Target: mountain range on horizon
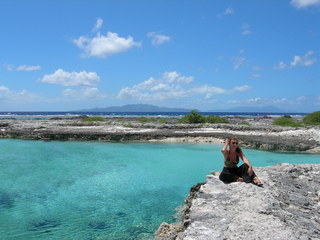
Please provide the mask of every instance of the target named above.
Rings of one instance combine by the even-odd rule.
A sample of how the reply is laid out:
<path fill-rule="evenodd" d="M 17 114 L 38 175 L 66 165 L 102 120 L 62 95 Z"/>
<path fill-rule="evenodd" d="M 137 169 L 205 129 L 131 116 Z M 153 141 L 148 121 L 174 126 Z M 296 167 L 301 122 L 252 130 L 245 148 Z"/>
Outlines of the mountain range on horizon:
<path fill-rule="evenodd" d="M 282 109 L 273 106 L 255 107 L 237 107 L 228 109 L 224 109 L 208 110 L 203 111 L 196 109 L 176 108 L 164 107 L 160 107 L 155 105 L 147 104 L 126 104 L 128 105 L 118 106 L 113 106 L 109 107 L 97 108 L 77 110 L 74 112 L 184 112 L 182 113 L 190 112 L 193 110 L 195 110 L 199 112 L 253 112 L 280 113 L 284 113 L 289 112 Z"/>

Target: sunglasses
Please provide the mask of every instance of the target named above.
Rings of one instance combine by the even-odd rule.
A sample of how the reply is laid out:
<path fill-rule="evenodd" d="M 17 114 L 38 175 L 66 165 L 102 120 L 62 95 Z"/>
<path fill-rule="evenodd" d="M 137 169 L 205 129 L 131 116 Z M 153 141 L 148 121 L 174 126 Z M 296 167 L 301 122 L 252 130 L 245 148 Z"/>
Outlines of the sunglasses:
<path fill-rule="evenodd" d="M 238 142 L 233 142 L 230 144 L 236 144 L 237 146 Z"/>

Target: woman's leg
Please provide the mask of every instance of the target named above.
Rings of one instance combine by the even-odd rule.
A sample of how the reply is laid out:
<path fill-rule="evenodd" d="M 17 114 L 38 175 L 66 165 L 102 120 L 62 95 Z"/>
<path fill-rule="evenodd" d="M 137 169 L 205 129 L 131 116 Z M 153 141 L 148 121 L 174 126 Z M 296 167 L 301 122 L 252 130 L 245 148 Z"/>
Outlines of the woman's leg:
<path fill-rule="evenodd" d="M 248 173 L 249 166 L 245 163 L 241 165 L 238 169 L 238 174 L 243 178 L 244 182 L 249 183 L 253 182 L 253 180 L 256 176 L 256 175 L 253 171 L 253 173 L 250 177 Z"/>
<path fill-rule="evenodd" d="M 224 182 L 228 182 L 228 183 L 237 181 L 239 178 L 239 176 L 237 174 L 237 168 L 227 168 L 225 166 L 219 176 L 219 179 Z"/>

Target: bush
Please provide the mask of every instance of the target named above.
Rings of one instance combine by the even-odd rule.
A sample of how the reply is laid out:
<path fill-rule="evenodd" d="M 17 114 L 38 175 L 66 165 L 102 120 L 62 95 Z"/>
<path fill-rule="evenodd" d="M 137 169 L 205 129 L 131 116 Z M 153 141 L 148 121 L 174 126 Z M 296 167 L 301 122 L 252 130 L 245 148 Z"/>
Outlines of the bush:
<path fill-rule="evenodd" d="M 101 117 L 96 116 L 92 117 L 88 117 L 82 120 L 85 122 L 94 122 L 101 121 L 105 120 Z"/>
<path fill-rule="evenodd" d="M 303 123 L 308 124 L 315 125 L 319 125 L 320 123 L 320 111 L 317 111 L 306 115 L 303 119 Z"/>
<path fill-rule="evenodd" d="M 210 115 L 212 116 L 207 116 L 206 119 L 205 119 L 207 123 L 229 123 L 229 121 L 227 119 L 219 117 L 220 116 Z"/>
<path fill-rule="evenodd" d="M 301 123 L 297 123 L 291 118 L 285 117 L 282 117 L 278 118 L 273 121 L 273 125 L 285 126 L 290 127 L 300 127 L 301 125 Z"/>
<path fill-rule="evenodd" d="M 196 110 L 192 110 L 191 113 L 184 116 L 179 120 L 179 123 L 187 123 L 191 124 L 200 123 L 205 123 L 206 121 L 204 120 L 206 120 L 204 116 L 199 114 Z"/>
<path fill-rule="evenodd" d="M 138 121 L 141 123 L 155 122 L 158 121 L 154 118 L 140 117 L 139 116 Z"/>

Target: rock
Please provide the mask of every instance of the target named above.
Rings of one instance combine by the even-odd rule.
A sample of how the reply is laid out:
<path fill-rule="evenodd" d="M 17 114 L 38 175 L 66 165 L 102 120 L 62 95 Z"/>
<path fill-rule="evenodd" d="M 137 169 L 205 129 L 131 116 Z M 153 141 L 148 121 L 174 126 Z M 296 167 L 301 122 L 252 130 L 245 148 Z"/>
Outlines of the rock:
<path fill-rule="evenodd" d="M 320 173 L 320 165 L 305 164 L 301 165 L 281 164 L 262 168 L 255 168 L 255 172 L 264 183 L 264 187 L 258 187 L 252 184 L 249 184 L 237 182 L 229 184 L 225 184 L 218 179 L 218 176 L 208 175 L 205 184 L 201 185 L 197 192 L 192 192 L 192 198 L 188 199 L 189 205 L 187 216 L 190 224 L 182 229 L 185 230 L 181 233 L 174 232 L 173 238 L 166 238 L 166 240 L 180 239 L 189 240 L 195 240 L 226 239 L 230 240 L 247 239 L 279 239 L 283 240 L 308 239 L 319 239 L 320 233 L 320 204 L 319 199 Z M 170 225 L 165 227 L 170 230 Z M 183 226 L 183 222 L 179 224 Z M 157 238 L 159 240 L 163 238 Z"/>

